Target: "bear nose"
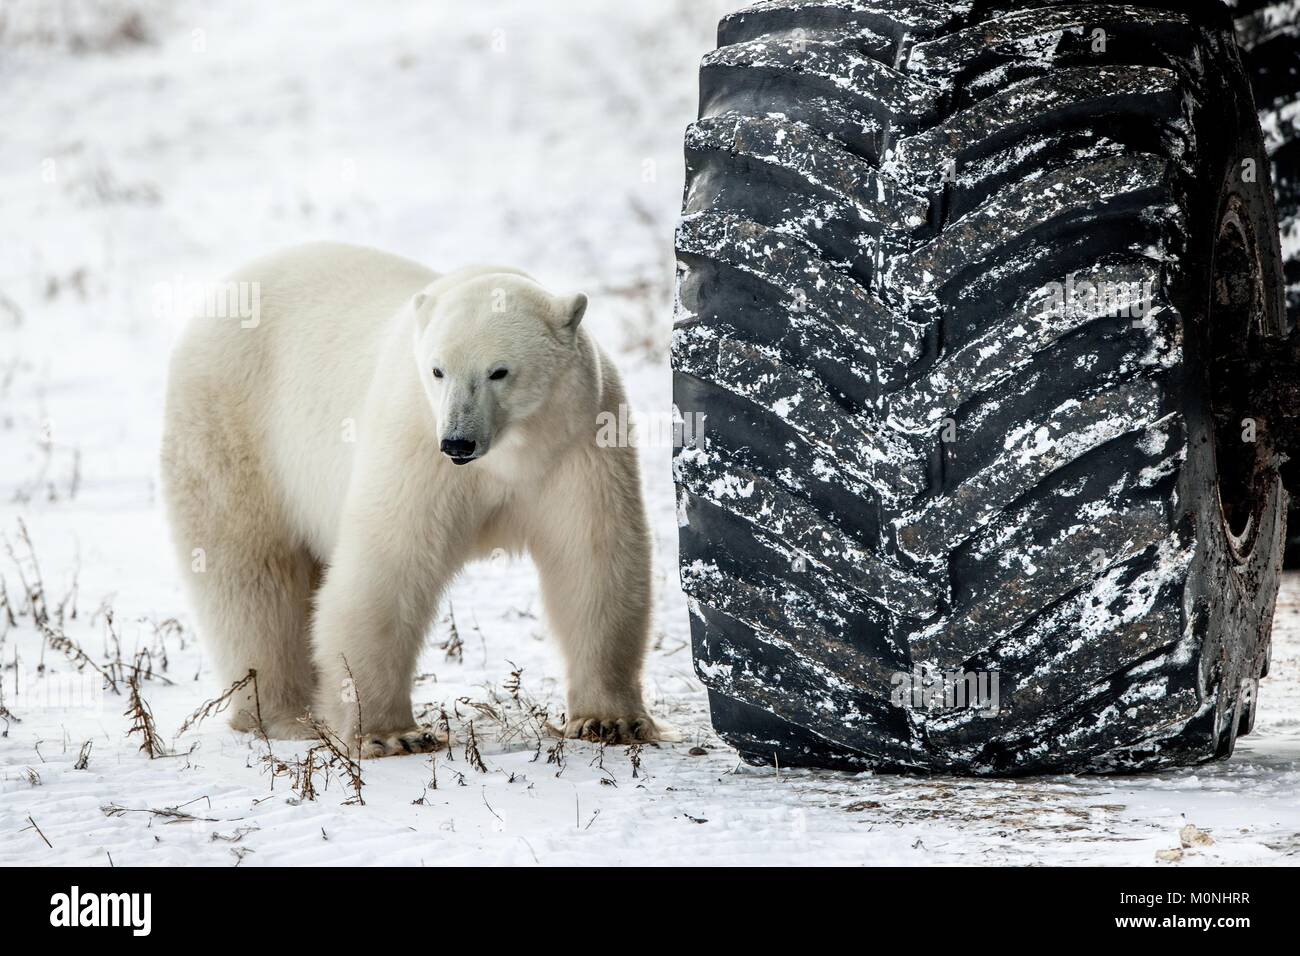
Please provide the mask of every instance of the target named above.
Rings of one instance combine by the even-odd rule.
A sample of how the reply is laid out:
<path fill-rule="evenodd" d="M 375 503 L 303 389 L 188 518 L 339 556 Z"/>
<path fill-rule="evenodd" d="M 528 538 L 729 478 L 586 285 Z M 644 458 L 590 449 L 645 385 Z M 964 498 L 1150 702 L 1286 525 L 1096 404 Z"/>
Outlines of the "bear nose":
<path fill-rule="evenodd" d="M 451 458 L 456 464 L 463 464 L 473 457 L 476 445 L 476 441 L 463 439 L 443 439 L 440 444 L 441 452 Z"/>

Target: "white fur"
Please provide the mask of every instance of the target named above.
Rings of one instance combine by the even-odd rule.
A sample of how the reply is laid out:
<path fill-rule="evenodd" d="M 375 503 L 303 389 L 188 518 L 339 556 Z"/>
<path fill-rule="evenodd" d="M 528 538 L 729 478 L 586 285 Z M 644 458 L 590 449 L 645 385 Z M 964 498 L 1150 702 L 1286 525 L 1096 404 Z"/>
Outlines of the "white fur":
<path fill-rule="evenodd" d="M 649 542 L 634 447 L 597 447 L 597 415 L 627 402 L 616 369 L 580 326 L 585 296 L 554 297 L 522 272 L 480 266 L 439 277 L 416 263 L 376 251 L 332 243 L 301 246 L 250 264 L 230 280 L 258 283 L 260 314 L 256 324 L 220 318 L 192 318 L 172 358 L 162 453 L 163 487 L 176 546 L 203 634 L 223 680 L 232 683 L 256 668 L 261 719 L 272 736 L 298 736 L 306 709 L 347 736 L 361 729 L 363 754 L 426 749 L 430 739 L 414 725 L 410 689 L 417 655 L 447 584 L 466 561 L 500 549 L 530 553 L 539 569 L 544 605 L 566 662 L 568 734 L 653 735 L 639 685 L 650 620 Z M 474 460 L 460 466 L 438 450 L 444 440 L 475 441 Z M 257 720 L 250 694 L 240 697 L 231 723 L 247 729 Z"/>

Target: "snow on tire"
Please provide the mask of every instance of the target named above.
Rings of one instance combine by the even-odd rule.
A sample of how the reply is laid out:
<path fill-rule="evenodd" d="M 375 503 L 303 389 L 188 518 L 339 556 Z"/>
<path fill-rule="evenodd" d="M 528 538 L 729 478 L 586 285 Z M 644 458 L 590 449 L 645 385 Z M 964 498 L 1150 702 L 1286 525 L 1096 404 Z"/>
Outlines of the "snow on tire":
<path fill-rule="evenodd" d="M 1265 670 L 1287 508 L 1267 430 L 1233 374 L 1262 338 L 1285 335 L 1280 256 L 1268 160 L 1226 12 L 1214 4 L 767 0 L 725 18 L 700 74 L 700 120 L 686 133 L 687 185 L 678 239 L 678 310 L 673 349 L 675 405 L 705 422 L 676 456 L 682 584 L 689 598 L 695 658 L 718 732 L 751 762 L 991 773 L 1148 768 L 1223 756 L 1252 721 L 1258 677 Z"/>

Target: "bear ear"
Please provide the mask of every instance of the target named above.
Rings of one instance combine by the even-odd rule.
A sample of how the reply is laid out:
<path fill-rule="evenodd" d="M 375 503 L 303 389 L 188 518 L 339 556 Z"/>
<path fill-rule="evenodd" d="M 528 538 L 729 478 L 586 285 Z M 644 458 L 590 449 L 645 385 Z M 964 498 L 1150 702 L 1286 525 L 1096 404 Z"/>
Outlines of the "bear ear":
<path fill-rule="evenodd" d="M 427 288 L 415 294 L 410 301 L 411 325 L 412 334 L 417 347 L 425 331 L 428 322 L 430 302 L 433 296 Z"/>
<path fill-rule="evenodd" d="M 574 336 L 587 308 L 589 298 L 583 293 L 579 292 L 560 299 L 560 316 L 559 329 L 562 333 L 566 333 L 570 339 Z"/>

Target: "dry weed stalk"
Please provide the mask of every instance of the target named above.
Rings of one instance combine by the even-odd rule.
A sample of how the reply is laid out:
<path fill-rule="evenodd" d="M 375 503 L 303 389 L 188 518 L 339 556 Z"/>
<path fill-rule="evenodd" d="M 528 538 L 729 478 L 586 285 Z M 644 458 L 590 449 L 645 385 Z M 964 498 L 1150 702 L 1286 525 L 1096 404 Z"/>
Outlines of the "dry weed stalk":
<path fill-rule="evenodd" d="M 180 737 L 190 729 L 197 726 L 209 717 L 223 713 L 228 709 L 236 694 L 251 684 L 253 693 L 254 711 L 259 736 L 263 741 L 267 739 L 260 708 L 260 698 L 258 694 L 255 669 L 250 669 L 245 677 L 237 681 L 216 698 L 207 701 L 187 717 L 177 732 L 175 737 Z"/>
<path fill-rule="evenodd" d="M 184 626 L 174 617 L 168 618 L 161 621 L 148 617 L 142 617 L 138 621 L 151 625 L 153 629 L 153 643 L 162 671 L 166 672 L 169 668 L 169 661 L 167 649 L 167 638 L 174 635 L 179 638 L 179 644 L 182 649 L 186 646 Z"/>
<path fill-rule="evenodd" d="M 449 760 L 455 760 L 451 750 L 452 738 L 450 723 L 450 719 L 444 708 L 440 707 L 440 715 L 436 726 L 438 732 L 447 744 L 447 755 Z"/>
<path fill-rule="evenodd" d="M 79 592 L 80 560 L 79 552 L 73 570 L 71 586 L 55 609 L 54 617 L 61 629 L 64 625 L 65 619 L 76 620 L 78 615 L 77 606 L 77 600 Z"/>
<path fill-rule="evenodd" d="M 2 696 L 0 696 L 0 720 L 3 720 L 5 724 L 3 731 L 0 731 L 0 738 L 7 737 L 11 724 L 21 722 L 21 720 L 7 708 L 3 701 Z"/>
<path fill-rule="evenodd" d="M 412 801 L 412 804 L 422 806 L 426 804 L 428 791 L 438 789 L 437 761 L 439 754 L 437 750 L 430 753 L 430 782 L 426 785 L 419 798 Z"/>
<path fill-rule="evenodd" d="M 328 771 L 328 766 L 323 757 L 318 759 L 318 748 L 312 748 L 305 756 L 298 758 L 292 766 L 291 788 L 300 800 L 314 801 L 317 796 L 314 777 L 317 771 Z"/>
<path fill-rule="evenodd" d="M 115 645 L 118 649 L 115 658 L 108 663 L 108 671 L 120 681 L 125 679 L 125 674 L 128 670 L 135 671 L 140 679 L 145 681 L 156 680 L 169 686 L 175 686 L 174 682 L 155 670 L 153 652 L 147 647 L 138 649 L 136 660 L 132 663 L 127 663 L 122 660 L 120 653 L 120 643 L 115 639 Z"/>
<path fill-rule="evenodd" d="M 26 546 L 32 577 L 30 583 L 24 571 L 23 564 L 6 535 L 3 539 L 6 550 L 17 571 L 26 602 L 26 608 L 19 613 L 31 613 L 34 623 L 39 627 L 48 621 L 49 616 L 44 582 L 40 567 L 28 530 L 22 518 L 17 518 L 19 540 Z"/>
<path fill-rule="evenodd" d="M 362 790 L 364 782 L 362 778 L 360 756 L 353 757 L 348 744 L 328 725 L 309 714 L 303 720 L 320 742 L 311 748 L 303 759 L 305 765 L 299 769 L 305 773 L 305 787 L 312 795 L 306 799 L 314 799 L 315 792 L 311 777 L 315 769 L 333 767 L 341 771 L 353 795 L 344 804 L 351 805 L 364 805 Z M 318 768 L 315 762 L 318 754 L 321 755 L 322 766 Z"/>
<path fill-rule="evenodd" d="M 327 780 L 330 763 L 329 753 L 323 745 L 317 745 L 309 750 L 306 754 L 288 761 L 275 759 L 269 752 L 264 759 L 273 764 L 272 777 L 287 776 L 290 781 L 290 786 L 299 801 L 314 801 L 318 795 L 315 779 L 316 773 L 325 772 Z"/>
<path fill-rule="evenodd" d="M 121 694 L 118 679 L 111 671 L 115 666 L 110 662 L 110 670 L 106 670 L 94 661 L 75 641 L 47 621 L 38 622 L 38 629 L 45 638 L 47 646 L 63 654 L 80 670 L 89 667 L 101 676 L 113 694 Z"/>
<path fill-rule="evenodd" d="M 523 669 L 517 665 L 512 661 L 508 661 L 512 668 L 509 676 L 502 685 L 513 701 L 519 701 L 522 688 L 522 677 Z"/>
<path fill-rule="evenodd" d="M 551 724 L 548 708 L 537 701 L 524 689 L 522 679 L 523 669 L 510 662 L 514 669 L 504 683 L 505 697 L 489 686 L 485 691 L 486 701 L 460 697 L 456 702 L 476 711 L 495 725 L 497 742 L 507 745 L 526 740 L 533 745 L 535 759 L 539 757 L 545 738 L 553 735 L 557 732 Z"/>
<path fill-rule="evenodd" d="M 21 723 L 21 720 L 5 705 L 3 685 L 3 681 L 0 679 L 0 720 L 3 720 L 5 724 L 3 731 L 0 731 L 0 739 L 8 736 L 9 728 L 12 723 Z M 17 693 L 17 652 L 15 648 L 15 690 Z"/>
<path fill-rule="evenodd" d="M 554 764 L 558 767 L 555 776 L 558 777 L 562 774 L 565 768 L 565 748 L 566 738 L 560 736 L 556 741 L 554 745 L 547 749 L 547 765 Z"/>
<path fill-rule="evenodd" d="M 617 787 L 617 780 L 613 773 L 606 768 L 604 764 L 604 760 L 607 746 L 603 740 L 597 743 L 597 752 L 589 764 L 597 769 L 601 775 L 600 780 L 602 785 Z"/>
<path fill-rule="evenodd" d="M 33 829 L 41 839 L 47 846 L 48 848 L 53 849 L 52 844 L 41 830 L 30 814 L 27 818 L 29 826 L 18 832 L 22 832 L 28 829 Z"/>
<path fill-rule="evenodd" d="M 128 813 L 144 813 L 156 818 L 161 818 L 170 823 L 181 822 L 222 822 L 214 818 L 199 817 L 182 809 L 187 804 L 159 809 L 149 808 L 130 808 L 115 804 L 101 805 L 101 811 L 109 818 L 123 816 Z M 206 798 L 200 797 L 190 803 Z"/>
<path fill-rule="evenodd" d="M 473 720 L 469 720 L 464 754 L 467 761 L 471 767 L 479 772 L 486 773 L 488 769 L 482 758 L 478 745 L 477 737 L 474 730 Z"/>
<path fill-rule="evenodd" d="M 459 663 L 463 661 L 464 644 L 459 632 L 455 618 L 453 605 L 449 601 L 448 606 L 449 631 L 447 639 L 439 646 L 444 651 L 446 660 L 454 660 Z"/>
<path fill-rule="evenodd" d="M 73 449 L 73 459 L 68 491 L 68 501 L 75 500 L 81 486 L 81 453 L 80 448 Z"/>
<path fill-rule="evenodd" d="M 128 707 L 123 715 L 132 718 L 132 724 L 128 731 L 128 736 L 139 733 L 142 737 L 141 749 L 152 759 L 159 756 L 170 755 L 156 729 L 151 710 L 140 693 L 140 657 L 138 654 L 136 665 L 126 679 L 129 692 Z"/>
<path fill-rule="evenodd" d="M 0 610 L 4 611 L 5 634 L 9 629 L 17 626 L 17 622 L 12 604 L 7 589 L 7 582 L 2 578 L 0 578 Z M 0 636 L 4 636 L 1 632 Z"/>
<path fill-rule="evenodd" d="M 241 842 L 244 837 L 250 833 L 259 832 L 261 828 L 254 825 L 244 825 L 237 828 L 229 834 L 225 834 L 214 832 L 211 835 L 211 842 L 236 843 Z"/>

